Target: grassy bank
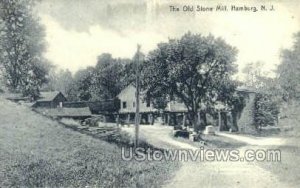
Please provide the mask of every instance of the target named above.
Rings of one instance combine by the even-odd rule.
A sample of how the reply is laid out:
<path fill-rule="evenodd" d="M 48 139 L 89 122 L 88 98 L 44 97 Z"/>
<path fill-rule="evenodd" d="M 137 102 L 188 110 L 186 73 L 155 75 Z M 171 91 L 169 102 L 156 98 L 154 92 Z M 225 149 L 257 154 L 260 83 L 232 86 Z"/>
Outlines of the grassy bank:
<path fill-rule="evenodd" d="M 300 106 L 299 102 L 293 101 L 289 104 L 283 105 L 281 113 L 281 118 L 279 121 L 279 126 L 281 129 L 279 136 L 285 140 L 285 145 L 277 147 L 281 152 L 281 162 L 262 162 L 258 163 L 261 167 L 275 174 L 280 181 L 284 182 L 291 187 L 299 187 L 300 179 L 300 169 L 297 167 L 300 163 Z M 276 149 L 274 145 L 271 149 Z"/>
<path fill-rule="evenodd" d="M 0 98 L 0 118 L 0 187 L 18 187 L 22 186 L 29 187 L 83 187 L 87 186 L 106 187 L 141 187 L 145 185 L 153 187 L 159 187 L 165 180 L 169 179 L 172 174 L 178 167 L 178 163 L 174 162 L 162 161 L 157 162 L 149 161 L 137 162 L 139 161 L 123 161 L 121 158 L 121 149 L 116 145 L 105 142 L 63 127 L 56 122 L 46 118 L 31 111 L 26 107 L 9 102 Z"/>

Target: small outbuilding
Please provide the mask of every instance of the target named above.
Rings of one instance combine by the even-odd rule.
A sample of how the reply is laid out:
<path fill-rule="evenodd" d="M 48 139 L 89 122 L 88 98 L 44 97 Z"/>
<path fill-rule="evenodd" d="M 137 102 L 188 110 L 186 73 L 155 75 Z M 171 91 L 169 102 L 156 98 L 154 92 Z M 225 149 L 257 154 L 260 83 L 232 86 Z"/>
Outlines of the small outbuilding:
<path fill-rule="evenodd" d="M 53 108 L 62 107 L 63 103 L 67 101 L 66 97 L 59 91 L 51 91 L 49 92 L 40 92 L 40 96 L 38 100 L 34 103 L 32 107 L 37 108 Z"/>

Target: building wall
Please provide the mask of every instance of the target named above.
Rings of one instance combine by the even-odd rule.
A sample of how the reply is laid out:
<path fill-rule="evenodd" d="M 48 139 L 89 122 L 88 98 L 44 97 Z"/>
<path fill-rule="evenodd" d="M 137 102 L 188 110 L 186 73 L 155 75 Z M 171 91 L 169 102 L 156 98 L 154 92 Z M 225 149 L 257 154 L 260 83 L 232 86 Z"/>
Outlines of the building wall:
<path fill-rule="evenodd" d="M 136 89 L 134 86 L 130 85 L 121 92 L 117 97 L 119 98 L 120 102 L 120 108 L 119 112 L 122 113 L 134 113 L 136 110 L 136 99 L 135 95 Z M 156 111 L 156 110 L 151 103 L 148 103 L 148 106 L 146 101 L 143 101 L 143 97 L 140 97 L 140 112 L 143 113 L 148 112 L 152 112 Z"/>
<path fill-rule="evenodd" d="M 32 106 L 35 108 L 51 108 L 52 104 L 51 106 L 51 101 L 38 101 Z"/>
<path fill-rule="evenodd" d="M 33 106 L 33 107 L 44 108 L 55 108 L 59 107 L 61 101 L 62 103 L 67 101 L 67 99 L 62 95 L 64 94 L 59 93 L 53 100 L 49 101 L 45 101 L 41 100 L 42 101 L 37 101 Z"/>
<path fill-rule="evenodd" d="M 254 133 L 257 131 L 255 126 L 254 119 L 255 105 L 255 101 L 256 93 L 244 91 L 242 92 L 245 97 L 245 105 L 242 111 L 238 114 L 237 121 L 238 131 L 244 133 Z M 120 100 L 120 114 L 135 113 L 136 109 L 134 103 L 135 105 L 135 94 L 136 90 L 134 86 L 129 86 L 123 90 L 118 96 Z M 187 110 L 184 104 L 182 103 L 172 101 L 168 105 L 164 112 L 173 113 L 172 117 L 175 116 L 182 116 Z M 140 103 L 140 112 L 143 113 L 153 112 L 157 112 L 157 109 L 153 108 L 152 103 L 148 107 L 146 101 L 143 100 L 141 96 Z M 228 118 L 227 124 L 228 128 L 233 122 L 233 118 L 230 113 Z M 170 114 L 170 116 L 168 116 L 166 121 L 170 121 L 167 119 L 172 119 Z M 181 123 L 179 118 L 175 124 Z M 124 108 L 124 103 L 126 103 L 126 108 Z M 217 123 L 217 118 L 215 120 Z M 210 120 L 214 121 L 214 119 Z"/>
<path fill-rule="evenodd" d="M 248 93 L 246 99 L 245 107 L 243 109 L 237 123 L 238 124 L 239 132 L 246 133 L 253 133 L 257 132 L 255 126 L 254 120 L 255 102 L 255 98 L 256 94 L 254 93 Z"/>
<path fill-rule="evenodd" d="M 62 102 L 62 103 L 67 101 L 67 99 L 62 95 L 64 94 L 59 93 L 53 100 L 51 103 L 51 107 L 54 108 L 59 107 L 60 103 Z"/>

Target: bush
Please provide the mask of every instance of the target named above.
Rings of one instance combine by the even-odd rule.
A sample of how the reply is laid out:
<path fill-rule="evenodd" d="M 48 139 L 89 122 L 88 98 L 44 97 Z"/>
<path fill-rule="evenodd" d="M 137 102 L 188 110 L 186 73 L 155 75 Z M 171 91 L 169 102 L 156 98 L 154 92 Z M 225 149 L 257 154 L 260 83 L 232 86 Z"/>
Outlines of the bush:
<path fill-rule="evenodd" d="M 189 138 L 189 132 L 186 130 L 177 130 L 176 132 L 175 130 L 174 136 L 177 137 Z"/>
<path fill-rule="evenodd" d="M 258 128 L 263 127 L 268 125 L 272 125 L 273 126 L 277 120 L 277 119 L 279 112 L 279 108 L 276 102 L 272 100 L 272 97 L 268 95 L 264 94 L 257 94 L 255 100 L 255 105 L 254 120 L 257 127 Z"/>

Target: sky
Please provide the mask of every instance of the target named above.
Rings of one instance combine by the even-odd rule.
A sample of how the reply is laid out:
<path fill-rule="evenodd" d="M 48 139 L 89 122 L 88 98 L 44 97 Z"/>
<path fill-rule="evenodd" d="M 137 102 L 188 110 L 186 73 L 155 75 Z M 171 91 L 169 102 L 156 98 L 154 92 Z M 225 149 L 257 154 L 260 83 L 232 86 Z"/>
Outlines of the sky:
<path fill-rule="evenodd" d="M 291 48 L 293 41 L 293 34 L 300 31 L 300 4 L 297 0 L 283 1 L 269 1 L 257 0 L 247 1 L 185 0 L 117 0 L 110 1 L 100 0 L 41 0 L 36 9 L 41 22 L 45 26 L 47 46 L 45 57 L 60 68 L 71 70 L 74 74 L 78 69 L 95 65 L 98 56 L 102 53 L 111 53 L 113 57 L 130 58 L 135 54 L 137 44 L 141 44 L 143 53 L 147 53 L 155 48 L 159 42 L 166 42 L 170 38 L 178 38 L 188 31 L 205 35 L 212 34 L 217 37 L 221 37 L 229 44 L 236 47 L 238 51 L 237 62 L 239 69 L 237 76 L 242 78 L 242 69 L 247 63 L 261 61 L 263 65 L 263 71 L 268 72 L 275 70 L 280 61 L 280 50 L 286 48 Z M 259 6 L 264 5 L 270 8 L 272 4 L 275 11 L 241 12 L 230 11 L 224 12 L 170 12 L 169 5 L 175 5 L 181 7 L 185 5 L 208 7 L 214 7 L 220 4 L 229 7 L 233 6 Z"/>

